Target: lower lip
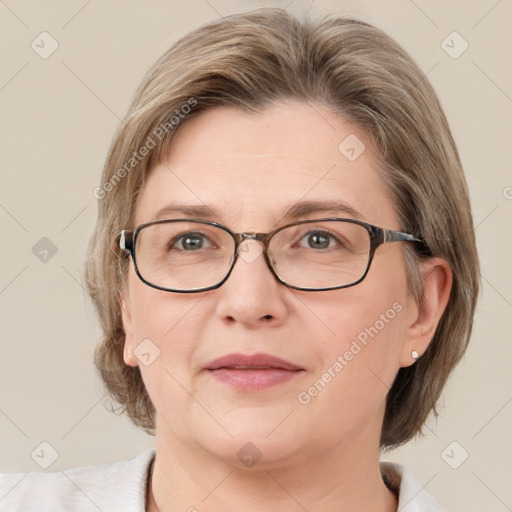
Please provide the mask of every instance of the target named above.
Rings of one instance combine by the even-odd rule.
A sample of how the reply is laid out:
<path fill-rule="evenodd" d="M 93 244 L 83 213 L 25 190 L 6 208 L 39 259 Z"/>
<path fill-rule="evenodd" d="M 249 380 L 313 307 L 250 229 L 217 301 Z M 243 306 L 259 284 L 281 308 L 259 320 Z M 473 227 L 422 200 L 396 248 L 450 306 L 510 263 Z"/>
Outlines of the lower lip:
<path fill-rule="evenodd" d="M 257 369 L 253 370 L 245 369 L 240 369 L 220 368 L 215 370 L 209 370 L 212 375 L 238 390 L 243 391 L 260 391 L 286 382 L 292 379 L 303 371 L 294 371 L 277 368 L 273 369 Z"/>

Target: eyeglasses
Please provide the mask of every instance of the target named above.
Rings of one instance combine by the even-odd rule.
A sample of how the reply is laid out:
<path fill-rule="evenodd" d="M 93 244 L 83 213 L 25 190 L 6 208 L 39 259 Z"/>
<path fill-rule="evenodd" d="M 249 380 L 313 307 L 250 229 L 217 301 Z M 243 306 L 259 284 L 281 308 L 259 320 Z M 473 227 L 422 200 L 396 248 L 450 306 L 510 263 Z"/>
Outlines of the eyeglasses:
<path fill-rule="evenodd" d="M 139 225 L 134 231 L 123 230 L 115 238 L 124 254 L 130 254 L 138 277 L 149 286 L 164 291 L 183 293 L 201 292 L 218 288 L 227 280 L 241 251 L 240 246 L 244 240 L 255 240 L 263 243 L 265 262 L 279 282 L 293 289 L 308 291 L 320 291 L 344 288 L 358 284 L 366 277 L 376 250 L 382 244 L 392 242 L 414 242 L 425 248 L 424 242 L 410 234 L 378 227 L 358 220 L 337 218 L 325 218 L 312 220 L 305 220 L 286 225 L 267 233 L 235 233 L 228 228 L 215 222 L 192 219 L 159 220 Z"/>

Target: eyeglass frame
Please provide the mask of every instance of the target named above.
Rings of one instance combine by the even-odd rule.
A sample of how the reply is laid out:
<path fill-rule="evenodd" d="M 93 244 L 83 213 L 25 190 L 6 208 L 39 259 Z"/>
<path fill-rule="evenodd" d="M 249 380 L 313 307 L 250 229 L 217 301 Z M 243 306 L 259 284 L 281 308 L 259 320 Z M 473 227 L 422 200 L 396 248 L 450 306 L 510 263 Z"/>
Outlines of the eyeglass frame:
<path fill-rule="evenodd" d="M 227 281 L 238 259 L 240 244 L 246 240 L 255 240 L 262 243 L 264 256 L 268 267 L 277 280 L 282 284 L 290 288 L 302 291 L 327 291 L 352 287 L 362 282 L 368 273 L 377 248 L 386 243 L 395 242 L 412 242 L 417 244 L 419 251 L 425 255 L 431 255 L 429 248 L 423 240 L 408 233 L 379 227 L 357 219 L 336 218 L 308 219 L 294 222 L 280 227 L 267 233 L 251 232 L 236 233 L 224 225 L 211 221 L 185 218 L 181 219 L 163 219 L 140 224 L 133 230 L 122 230 L 115 239 L 124 254 L 130 254 L 136 274 L 142 282 L 153 288 L 168 292 L 179 293 L 197 293 L 217 289 Z M 269 260 L 268 251 L 269 244 L 274 235 L 283 230 L 298 225 L 326 221 L 338 221 L 356 224 L 365 228 L 370 235 L 370 247 L 366 269 L 361 277 L 355 282 L 339 286 L 324 288 L 307 288 L 290 285 L 279 276 Z M 146 280 L 139 271 L 135 255 L 135 248 L 138 235 L 146 226 L 174 222 L 190 222 L 204 224 L 220 228 L 229 234 L 235 243 L 233 260 L 224 278 L 217 284 L 204 288 L 189 290 L 180 290 L 161 287 Z"/>

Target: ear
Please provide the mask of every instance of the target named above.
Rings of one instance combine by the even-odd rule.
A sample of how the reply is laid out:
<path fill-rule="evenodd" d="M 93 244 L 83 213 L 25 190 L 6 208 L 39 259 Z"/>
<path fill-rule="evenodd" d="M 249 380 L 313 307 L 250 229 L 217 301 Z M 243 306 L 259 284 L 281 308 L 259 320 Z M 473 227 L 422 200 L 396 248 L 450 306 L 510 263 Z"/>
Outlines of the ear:
<path fill-rule="evenodd" d="M 423 283 L 424 292 L 418 303 L 411 295 L 408 311 L 407 325 L 400 360 L 400 367 L 406 367 L 411 365 L 416 361 L 412 356 L 413 350 L 421 357 L 434 337 L 435 331 L 448 303 L 452 286 L 452 272 L 448 263 L 443 258 L 431 258 L 420 264 L 420 271 Z"/>
<path fill-rule="evenodd" d="M 133 328 L 129 301 L 126 298 L 124 291 L 120 296 L 122 319 L 123 327 L 125 334 L 125 340 L 123 357 L 126 365 L 134 367 L 138 366 L 138 362 L 134 354 L 135 346 L 132 331 Z"/>

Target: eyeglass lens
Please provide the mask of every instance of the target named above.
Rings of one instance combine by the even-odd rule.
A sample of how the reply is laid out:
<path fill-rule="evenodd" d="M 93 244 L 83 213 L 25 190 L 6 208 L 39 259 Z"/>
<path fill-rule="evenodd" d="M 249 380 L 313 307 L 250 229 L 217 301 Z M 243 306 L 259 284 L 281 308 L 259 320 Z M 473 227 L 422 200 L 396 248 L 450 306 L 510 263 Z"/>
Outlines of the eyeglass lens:
<path fill-rule="evenodd" d="M 269 242 L 268 256 L 276 274 L 289 285 L 304 288 L 325 288 L 349 285 L 359 280 L 365 273 L 368 265 L 371 242 L 369 234 L 365 227 L 355 223 L 339 221 L 319 221 L 290 226 L 275 233 Z M 141 276 L 147 281 L 159 287 L 177 290 L 191 290 L 205 288 L 216 285 L 224 279 L 231 267 L 235 254 L 235 242 L 230 233 L 216 226 L 194 222 L 181 221 L 148 225 L 142 228 L 137 235 L 135 260 Z"/>

